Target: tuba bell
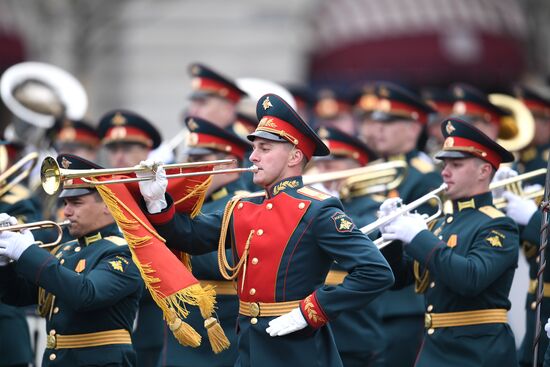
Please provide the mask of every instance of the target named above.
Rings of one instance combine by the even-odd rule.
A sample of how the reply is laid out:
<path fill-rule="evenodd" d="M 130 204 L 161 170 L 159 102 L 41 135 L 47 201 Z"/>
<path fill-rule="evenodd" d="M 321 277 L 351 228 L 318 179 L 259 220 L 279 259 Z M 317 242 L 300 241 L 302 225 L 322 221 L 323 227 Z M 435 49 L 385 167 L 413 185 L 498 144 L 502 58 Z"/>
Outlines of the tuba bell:
<path fill-rule="evenodd" d="M 80 82 L 73 76 L 67 72 L 53 65 L 36 62 L 24 62 L 12 66 L 3 73 L 0 80 L 0 95 L 4 103 L 14 116 L 12 123 L 6 128 L 5 135 L 8 140 L 33 145 L 40 148 L 46 131 L 53 126 L 56 119 L 65 117 L 77 120 L 83 118 L 87 110 L 88 102 L 86 93 Z"/>
<path fill-rule="evenodd" d="M 510 112 L 511 116 L 507 117 L 502 120 L 502 124 L 497 142 L 506 149 L 511 152 L 517 152 L 527 146 L 533 140 L 535 126 L 534 117 L 524 103 L 518 99 L 508 95 L 502 94 L 490 94 L 488 97 L 490 102 L 498 107 Z"/>

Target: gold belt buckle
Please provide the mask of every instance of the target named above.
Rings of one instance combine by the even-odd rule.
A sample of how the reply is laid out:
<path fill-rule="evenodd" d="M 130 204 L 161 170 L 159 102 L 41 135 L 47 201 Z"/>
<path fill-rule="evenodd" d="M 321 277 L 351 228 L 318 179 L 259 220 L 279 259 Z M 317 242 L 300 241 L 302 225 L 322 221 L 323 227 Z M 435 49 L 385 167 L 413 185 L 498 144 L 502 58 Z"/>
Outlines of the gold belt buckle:
<path fill-rule="evenodd" d="M 425 328 L 431 328 L 432 324 L 432 315 L 428 313 L 426 313 L 425 316 L 424 324 Z"/>
<path fill-rule="evenodd" d="M 56 336 L 54 335 L 47 335 L 47 343 L 46 348 L 49 349 L 55 349 L 56 347 Z"/>
<path fill-rule="evenodd" d="M 256 302 L 251 302 L 250 305 L 250 313 L 251 317 L 255 317 L 259 316 L 260 312 L 260 307 L 258 303 Z"/>

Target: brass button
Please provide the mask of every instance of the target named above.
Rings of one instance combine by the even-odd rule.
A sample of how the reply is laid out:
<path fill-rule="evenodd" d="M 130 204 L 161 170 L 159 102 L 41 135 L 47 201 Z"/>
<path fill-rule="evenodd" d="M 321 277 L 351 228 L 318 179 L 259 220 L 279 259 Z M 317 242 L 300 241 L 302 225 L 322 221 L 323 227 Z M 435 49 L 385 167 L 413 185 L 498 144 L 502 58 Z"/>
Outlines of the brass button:
<path fill-rule="evenodd" d="M 435 329 L 431 328 L 430 329 L 429 328 L 427 332 L 430 336 L 431 335 L 435 332 Z"/>
<path fill-rule="evenodd" d="M 252 317 L 256 317 L 259 316 L 260 312 L 260 308 L 258 303 L 257 303 L 254 302 L 250 304 L 250 314 Z"/>
<path fill-rule="evenodd" d="M 535 301 L 531 303 L 530 307 L 532 310 L 536 310 L 537 305 L 536 301 Z"/>
<path fill-rule="evenodd" d="M 81 248 L 82 247 L 77 247 L 73 250 L 76 252 L 80 252 Z"/>
<path fill-rule="evenodd" d="M 301 202 L 300 204 L 299 202 L 298 208 L 300 209 L 304 209 L 305 207 L 305 203 Z"/>
<path fill-rule="evenodd" d="M 53 335 L 52 336 L 56 334 L 56 330 L 55 329 L 51 329 L 49 333 L 49 335 Z"/>
<path fill-rule="evenodd" d="M 60 264 L 64 264 L 65 263 L 65 259 L 61 259 L 60 262 Z"/>
<path fill-rule="evenodd" d="M 251 318 L 250 323 L 254 325 L 257 324 L 258 320 L 258 319 L 254 317 L 255 318 Z"/>
<path fill-rule="evenodd" d="M 239 203 L 237 207 L 239 209 L 241 209 L 242 208 L 244 204 L 243 203 Z"/>
<path fill-rule="evenodd" d="M 435 286 L 435 282 L 432 281 L 429 286 L 430 288 L 434 288 Z"/>
<path fill-rule="evenodd" d="M 254 295 L 256 292 L 255 288 L 251 288 L 249 291 L 250 296 L 251 295 Z"/>
<path fill-rule="evenodd" d="M 55 306 L 57 307 L 54 307 L 53 312 L 55 314 L 57 314 L 59 311 L 59 307 Z"/>
<path fill-rule="evenodd" d="M 52 354 L 54 353 L 50 354 L 49 359 L 51 361 L 55 360 L 56 358 L 56 354 Z"/>
<path fill-rule="evenodd" d="M 537 265 L 540 261 L 540 256 L 537 256 L 536 259 L 536 260 Z"/>
<path fill-rule="evenodd" d="M 268 210 L 271 210 L 273 206 L 273 204 L 272 203 L 268 203 L 266 206 L 267 211 Z"/>
<path fill-rule="evenodd" d="M 251 261 L 252 264 L 254 265 L 258 264 L 259 261 L 258 258 L 254 257 Z"/>
<path fill-rule="evenodd" d="M 427 311 L 430 312 L 432 311 L 434 307 L 432 306 L 434 305 L 430 305 L 427 307 Z"/>
<path fill-rule="evenodd" d="M 449 216 L 446 220 L 447 223 L 451 223 L 453 221 L 453 217 Z"/>
<path fill-rule="evenodd" d="M 258 237 L 259 236 L 263 235 L 264 231 L 262 229 L 258 229 L 256 233 L 257 233 Z"/>

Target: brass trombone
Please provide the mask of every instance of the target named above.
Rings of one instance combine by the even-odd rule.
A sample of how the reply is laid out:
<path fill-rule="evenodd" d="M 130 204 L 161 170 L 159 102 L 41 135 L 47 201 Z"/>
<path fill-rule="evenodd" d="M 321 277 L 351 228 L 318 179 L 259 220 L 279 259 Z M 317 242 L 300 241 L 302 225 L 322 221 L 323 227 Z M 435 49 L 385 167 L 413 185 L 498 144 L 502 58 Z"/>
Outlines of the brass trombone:
<path fill-rule="evenodd" d="M 525 192 L 522 186 L 522 182 L 525 180 L 543 175 L 546 175 L 547 169 L 545 168 L 541 168 L 536 170 L 524 173 L 520 175 L 491 183 L 489 187 L 491 190 L 503 188 L 525 199 L 540 199 L 544 194 L 544 188 L 528 192 Z M 505 198 L 495 198 L 493 201 L 493 205 L 499 209 L 506 208 L 507 203 Z"/>
<path fill-rule="evenodd" d="M 389 223 L 398 217 L 407 213 L 417 208 L 432 199 L 437 201 L 438 205 L 438 211 L 425 219 L 426 223 L 430 222 L 438 218 L 443 212 L 443 203 L 439 195 L 443 191 L 447 190 L 447 184 L 443 183 L 436 189 L 419 198 L 408 204 L 401 206 L 400 208 L 386 216 L 382 217 L 360 229 L 364 234 L 369 234 Z M 385 241 L 381 238 L 377 238 L 374 242 L 379 249 L 382 249 L 393 241 Z"/>
<path fill-rule="evenodd" d="M 140 172 L 153 173 L 157 168 L 162 167 L 166 170 L 192 168 L 210 165 L 221 165 L 234 163 L 236 160 L 232 159 L 216 160 L 199 162 L 164 164 L 150 168 L 139 165 L 133 167 L 104 169 L 71 169 L 61 168 L 53 157 L 46 157 L 42 163 L 41 168 L 41 180 L 44 191 L 50 195 L 54 194 L 61 188 L 61 183 L 70 180 L 77 178 L 82 180 L 85 184 L 65 184 L 64 188 L 73 188 L 85 186 L 93 186 L 126 183 L 144 181 L 153 179 L 154 175 L 143 177 L 135 177 L 98 181 L 90 180 L 90 178 L 105 176 L 132 174 Z M 172 178 L 191 177 L 195 176 L 232 173 L 238 173 L 250 171 L 257 172 L 257 166 L 253 166 L 246 168 L 238 168 L 191 172 L 172 174 L 167 175 L 168 179 Z"/>
<path fill-rule="evenodd" d="M 36 165 L 38 160 L 39 155 L 35 152 L 31 152 L 22 158 L 0 174 L 0 183 L 2 183 L 2 187 L 0 189 L 0 197 L 11 190 L 15 186 L 29 176 L 30 173 Z M 13 179 L 9 180 L 12 176 L 16 176 Z"/>
<path fill-rule="evenodd" d="M 55 241 L 46 243 L 40 241 L 36 241 L 40 248 L 44 248 L 57 246 L 61 242 L 63 235 L 63 227 L 70 225 L 71 221 L 67 220 L 58 223 L 53 221 L 40 221 L 22 224 L 10 225 L 5 222 L 0 225 L 0 233 L 6 231 L 17 231 L 28 230 L 45 229 L 56 228 L 58 236 Z"/>
<path fill-rule="evenodd" d="M 405 177 L 407 166 L 406 161 L 388 161 L 390 162 L 375 163 L 362 167 L 339 171 L 322 173 L 317 174 L 303 175 L 303 181 L 304 185 L 308 185 L 338 180 L 345 180 L 340 191 L 343 197 L 351 197 L 374 194 L 391 190 L 399 186 Z"/>

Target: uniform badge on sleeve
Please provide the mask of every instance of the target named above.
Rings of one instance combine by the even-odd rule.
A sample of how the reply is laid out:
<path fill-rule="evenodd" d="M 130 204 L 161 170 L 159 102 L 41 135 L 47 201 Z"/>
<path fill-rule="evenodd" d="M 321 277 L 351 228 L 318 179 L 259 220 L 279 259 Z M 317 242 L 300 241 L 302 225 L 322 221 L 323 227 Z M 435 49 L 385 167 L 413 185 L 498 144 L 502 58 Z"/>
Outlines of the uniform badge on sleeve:
<path fill-rule="evenodd" d="M 505 235 L 500 232 L 493 230 L 492 230 L 489 236 L 488 236 L 484 239 L 493 247 L 502 247 L 502 241 L 505 237 Z"/>
<path fill-rule="evenodd" d="M 122 265 L 122 261 L 120 260 L 112 260 L 114 261 L 109 261 L 109 263 L 113 269 L 122 272 L 124 272 L 124 269 Z"/>
<path fill-rule="evenodd" d="M 355 226 L 353 222 L 346 214 L 342 212 L 338 212 L 331 217 L 334 222 L 337 231 L 340 232 L 351 232 L 354 228 Z"/>

